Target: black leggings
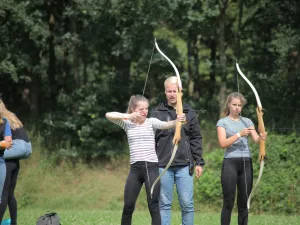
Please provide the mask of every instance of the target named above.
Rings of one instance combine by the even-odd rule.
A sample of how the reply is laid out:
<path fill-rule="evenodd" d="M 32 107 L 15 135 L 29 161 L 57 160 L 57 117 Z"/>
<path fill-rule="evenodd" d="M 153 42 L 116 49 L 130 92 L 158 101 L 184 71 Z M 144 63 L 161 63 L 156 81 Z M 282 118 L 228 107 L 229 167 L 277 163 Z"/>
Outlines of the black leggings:
<path fill-rule="evenodd" d="M 152 225 L 161 225 L 161 219 L 159 209 L 160 182 L 157 183 L 154 189 L 153 194 L 151 199 L 150 194 L 150 190 L 151 186 L 155 180 L 159 175 L 159 170 L 158 163 L 148 162 L 141 162 L 143 161 L 132 164 L 130 167 L 130 171 L 126 182 L 124 194 L 124 207 L 123 209 L 121 225 L 131 225 L 132 221 L 132 215 L 134 211 L 136 202 L 142 186 L 144 182 L 145 185 L 147 196 L 148 207 L 151 215 L 152 221 Z"/>
<path fill-rule="evenodd" d="M 223 206 L 221 216 L 221 225 L 229 225 L 231 218 L 231 213 L 234 205 L 236 190 L 237 187 L 237 190 L 238 223 L 240 225 L 248 225 L 248 217 L 247 200 L 250 194 L 252 189 L 253 177 L 253 173 L 252 162 L 251 158 L 226 158 L 223 162 L 221 176 L 222 187 L 223 193 Z"/>
<path fill-rule="evenodd" d="M 11 220 L 11 225 L 16 225 L 17 223 L 17 202 L 14 195 L 14 191 L 16 186 L 20 167 L 19 160 L 17 159 L 13 159 L 11 160 L 6 160 L 6 177 L 4 186 L 2 194 L 2 201 L 0 205 L 0 221 L 2 221 L 3 217 L 8 204 Z"/>

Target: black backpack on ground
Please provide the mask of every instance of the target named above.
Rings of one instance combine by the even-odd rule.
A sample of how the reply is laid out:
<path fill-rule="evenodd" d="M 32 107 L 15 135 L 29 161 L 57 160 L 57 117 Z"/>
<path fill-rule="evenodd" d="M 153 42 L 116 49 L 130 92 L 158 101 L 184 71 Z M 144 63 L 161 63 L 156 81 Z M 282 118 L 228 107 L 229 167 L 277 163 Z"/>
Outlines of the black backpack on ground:
<path fill-rule="evenodd" d="M 60 217 L 58 216 L 56 212 L 50 212 L 38 218 L 37 223 L 36 221 L 36 225 L 61 225 L 60 221 Z"/>

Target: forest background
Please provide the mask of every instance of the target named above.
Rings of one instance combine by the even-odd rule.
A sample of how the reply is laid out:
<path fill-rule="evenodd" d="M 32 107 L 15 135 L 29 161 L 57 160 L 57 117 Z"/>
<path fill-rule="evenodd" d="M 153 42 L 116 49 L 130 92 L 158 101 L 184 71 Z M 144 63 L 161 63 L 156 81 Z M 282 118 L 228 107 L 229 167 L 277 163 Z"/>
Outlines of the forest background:
<path fill-rule="evenodd" d="M 21 118 L 30 134 L 33 144 L 33 155 L 31 159 L 22 161 L 22 167 L 17 190 L 20 208 L 43 207 L 56 208 L 84 204 L 86 208 L 115 209 L 122 210 L 123 187 L 128 169 L 128 149 L 125 132 L 105 119 L 104 114 L 109 111 L 125 112 L 129 98 L 134 94 L 142 94 L 145 85 L 145 96 L 150 99 L 150 109 L 164 99 L 163 81 L 174 73 L 173 68 L 154 48 L 155 37 L 162 50 L 178 67 L 183 83 L 184 101 L 196 109 L 203 136 L 203 156 L 206 161 L 203 177 L 195 181 L 195 202 L 209 211 L 219 211 L 222 201 L 220 182 L 220 174 L 223 152 L 218 146 L 215 126 L 228 93 L 235 91 L 242 93 L 248 101 L 243 111 L 243 116 L 249 117 L 257 124 L 255 97 L 248 84 L 239 76 L 235 67 L 236 59 L 244 73 L 257 89 L 264 108 L 264 122 L 269 135 L 267 143 L 267 160 L 260 185 L 253 198 L 253 213 L 280 213 L 297 215 L 300 211 L 300 146 L 300 16 L 300 2 L 296 0 L 283 1 L 279 0 L 163 0 L 34 0 L 30 1 L 12 0 L 0 0 L 0 79 L 2 96 L 7 107 Z M 95 184 L 85 196 L 75 197 L 83 189 L 70 189 L 83 183 Z M 258 174 L 259 164 L 257 160 L 258 145 L 252 145 L 255 179 Z M 56 196 L 55 201 L 47 200 L 50 182 L 53 187 L 51 195 Z M 121 179 L 117 186 L 111 185 L 113 173 Z M 138 207 L 147 209 L 144 198 L 138 202 Z M 92 190 L 96 193 L 101 188 L 103 195 L 90 196 Z M 173 208 L 178 210 L 178 202 Z"/>

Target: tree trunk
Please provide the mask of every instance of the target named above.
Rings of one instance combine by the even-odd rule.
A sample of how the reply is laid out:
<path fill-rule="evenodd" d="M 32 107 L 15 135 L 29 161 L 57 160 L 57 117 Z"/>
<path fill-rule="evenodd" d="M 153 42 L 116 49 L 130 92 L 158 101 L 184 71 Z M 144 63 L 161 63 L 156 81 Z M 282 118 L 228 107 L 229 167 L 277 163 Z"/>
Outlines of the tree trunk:
<path fill-rule="evenodd" d="M 65 84 L 66 88 L 69 92 L 73 92 L 74 88 L 78 88 L 80 86 L 79 67 L 79 62 L 78 47 L 76 43 L 75 45 L 71 45 L 70 49 L 66 48 L 64 52 L 64 58 L 65 76 Z M 64 32 L 70 32 L 73 36 L 77 35 L 77 22 L 74 16 L 67 16 L 65 21 L 66 27 L 65 26 L 66 31 Z M 68 7 L 74 7 L 75 1 L 71 0 L 65 0 L 67 8 Z M 71 57 L 72 61 L 67 58 Z M 70 44 L 67 45 L 70 46 Z"/>
<path fill-rule="evenodd" d="M 199 49 L 198 47 L 199 43 L 199 39 L 197 33 L 192 29 L 194 28 L 190 28 L 188 32 L 188 39 L 187 43 L 188 51 L 188 72 L 189 76 L 188 83 L 188 93 L 191 98 L 196 99 L 200 97 L 200 90 L 196 87 L 200 87 L 198 85 L 194 86 L 199 82 L 200 77 L 199 70 L 199 55 L 198 53 Z"/>
<path fill-rule="evenodd" d="M 74 77 L 75 87 L 79 87 L 80 85 L 79 68 L 78 50 L 78 46 L 76 44 L 73 49 L 73 64 L 72 62 Z M 73 35 L 77 35 L 77 27 L 76 23 L 75 18 L 70 18 L 70 30 Z"/>
<path fill-rule="evenodd" d="M 30 117 L 34 122 L 39 115 L 39 98 L 40 88 L 41 84 L 39 76 L 36 74 L 32 74 L 31 77 L 32 78 L 30 88 Z"/>
<path fill-rule="evenodd" d="M 118 105 L 118 108 L 121 107 L 120 110 L 124 110 L 124 106 L 126 108 L 129 100 L 130 92 L 130 71 L 131 59 L 125 59 L 122 55 L 113 59 L 113 65 L 116 69 L 115 73 L 115 77 L 112 81 L 111 86 L 110 84 L 111 90 L 111 96 L 114 96 L 114 98 L 120 100 L 117 105 Z"/>
<path fill-rule="evenodd" d="M 225 104 L 226 96 L 226 92 L 227 88 L 226 84 L 227 78 L 227 73 L 226 64 L 227 62 L 225 50 L 225 35 L 226 15 L 226 10 L 228 1 L 226 0 L 220 0 L 220 8 L 219 27 L 219 54 L 220 58 L 219 65 L 219 73 L 221 77 L 221 83 L 219 93 L 219 109 L 220 115 L 222 112 L 224 102 Z"/>
<path fill-rule="evenodd" d="M 239 10 L 238 27 L 237 33 L 236 46 L 236 56 L 239 61 L 240 57 L 240 37 L 242 25 L 243 9 L 243 0 L 240 0 L 239 5 Z"/>
<path fill-rule="evenodd" d="M 49 60 L 48 73 L 48 77 L 50 93 L 50 108 L 54 108 L 54 106 L 56 102 L 57 91 L 56 84 L 55 79 L 56 81 L 56 60 L 54 42 L 54 33 L 53 35 L 54 23 L 55 23 L 53 14 L 50 11 L 49 20 L 49 26 L 50 36 L 48 40 L 49 42 L 48 51 L 49 49 Z"/>
<path fill-rule="evenodd" d="M 210 60 L 212 64 L 210 71 L 210 82 L 209 86 L 210 86 L 209 90 L 209 94 L 208 99 L 213 99 L 213 97 L 215 93 L 216 74 L 216 65 L 217 47 L 217 42 L 214 37 L 211 41 L 210 50 L 211 50 L 210 55 Z"/>
<path fill-rule="evenodd" d="M 237 33 L 236 48 L 236 59 L 239 60 L 240 60 L 240 38 L 242 37 L 240 37 L 242 25 L 243 9 L 243 0 L 240 0 L 239 5 L 239 10 L 238 27 Z M 238 90 L 239 93 L 239 78 L 238 80 L 239 75 L 237 70 L 235 70 L 236 80 L 236 86 Z"/>

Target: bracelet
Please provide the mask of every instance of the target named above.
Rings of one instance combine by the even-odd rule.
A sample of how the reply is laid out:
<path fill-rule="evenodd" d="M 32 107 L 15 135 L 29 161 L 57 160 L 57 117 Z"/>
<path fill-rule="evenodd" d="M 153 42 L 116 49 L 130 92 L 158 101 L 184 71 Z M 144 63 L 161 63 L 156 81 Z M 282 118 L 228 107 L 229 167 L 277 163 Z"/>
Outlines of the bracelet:
<path fill-rule="evenodd" d="M 237 133 L 236 133 L 239 139 L 241 136 L 239 132 Z"/>
<path fill-rule="evenodd" d="M 6 148 L 6 142 L 5 141 L 1 141 L 0 144 L 1 142 L 0 147 L 2 147 Z"/>

